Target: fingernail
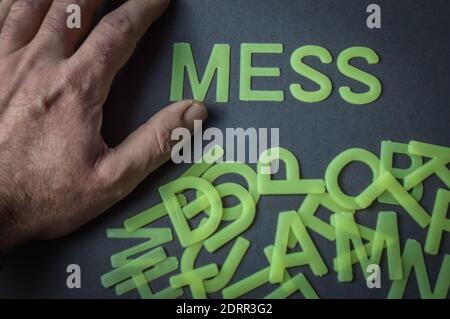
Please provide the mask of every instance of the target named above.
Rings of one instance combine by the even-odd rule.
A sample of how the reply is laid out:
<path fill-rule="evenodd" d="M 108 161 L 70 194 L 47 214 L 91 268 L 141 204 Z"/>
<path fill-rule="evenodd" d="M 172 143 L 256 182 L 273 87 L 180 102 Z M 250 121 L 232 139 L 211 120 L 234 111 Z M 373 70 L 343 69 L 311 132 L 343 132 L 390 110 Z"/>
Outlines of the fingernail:
<path fill-rule="evenodd" d="M 184 113 L 183 117 L 186 127 L 187 128 L 192 131 L 194 130 L 194 121 L 198 120 L 202 121 L 206 120 L 208 115 L 207 112 L 206 106 L 202 103 L 197 101 L 192 101 L 192 103 L 188 109 Z"/>

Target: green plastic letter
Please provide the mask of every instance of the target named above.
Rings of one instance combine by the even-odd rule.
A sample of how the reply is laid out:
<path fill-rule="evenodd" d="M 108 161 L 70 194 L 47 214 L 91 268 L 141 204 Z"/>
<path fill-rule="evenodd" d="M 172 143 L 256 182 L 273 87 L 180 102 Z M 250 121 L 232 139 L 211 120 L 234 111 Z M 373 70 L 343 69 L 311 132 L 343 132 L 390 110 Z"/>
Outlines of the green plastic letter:
<path fill-rule="evenodd" d="M 303 62 L 303 59 L 308 56 L 318 57 L 322 63 L 331 64 L 333 59 L 329 51 L 325 48 L 318 46 L 309 45 L 307 46 L 303 46 L 297 49 L 292 53 L 290 62 L 293 70 L 318 84 L 320 88 L 316 91 L 305 91 L 300 84 L 291 84 L 290 87 L 291 94 L 299 101 L 310 103 L 322 101 L 329 97 L 332 91 L 332 83 L 329 77 L 314 69 Z"/>
<path fill-rule="evenodd" d="M 200 101 L 204 101 L 209 88 L 213 79 L 215 72 L 217 75 L 216 102 L 228 102 L 229 98 L 230 64 L 230 46 L 226 44 L 215 44 L 212 51 L 211 56 L 205 71 L 204 76 L 200 82 L 190 43 L 174 43 L 171 88 L 170 101 L 178 101 L 183 99 L 184 78 L 185 70 L 187 70 L 188 77 L 192 88 L 192 94 L 194 99 Z"/>
<path fill-rule="evenodd" d="M 303 265 L 309 265 L 316 276 L 321 276 L 326 274 L 328 270 L 323 260 L 308 233 L 300 217 L 296 211 L 281 212 L 278 219 L 277 228 L 269 278 L 271 283 L 278 283 L 282 281 L 284 276 L 283 275 L 286 268 L 295 267 Z M 289 236 L 291 231 L 293 232 L 302 250 L 301 252 L 287 254 Z"/>
<path fill-rule="evenodd" d="M 438 189 L 437 193 L 432 214 L 427 236 L 424 250 L 429 254 L 436 255 L 438 254 L 442 238 L 443 231 L 450 232 L 450 219 L 446 217 L 449 209 L 450 197 L 450 191 L 442 189 Z"/>
<path fill-rule="evenodd" d="M 277 67 L 267 68 L 269 67 L 252 67 L 252 56 L 257 53 L 274 54 L 279 54 L 283 52 L 283 44 L 257 44 L 243 43 L 241 46 L 241 56 L 240 79 L 240 99 L 243 101 L 276 101 L 280 102 L 284 100 L 284 91 L 272 91 L 252 90 L 252 77 L 279 77 L 281 73 L 280 69 Z"/>
<path fill-rule="evenodd" d="M 412 269 L 414 268 L 418 285 L 419 287 L 420 296 L 425 299 L 445 299 L 447 296 L 450 284 L 450 255 L 445 255 L 441 267 L 435 286 L 434 292 L 432 291 L 428 275 L 422 250 L 420 243 L 415 240 L 408 239 L 406 243 L 402 257 L 402 264 L 404 276 L 402 280 L 393 281 L 391 288 L 388 295 L 388 299 L 397 299 L 402 298 Z"/>
<path fill-rule="evenodd" d="M 363 93 L 354 93 L 350 87 L 340 87 L 339 92 L 342 98 L 349 103 L 359 105 L 372 103 L 380 97 L 382 90 L 382 86 L 380 82 L 376 77 L 365 72 L 353 66 L 349 63 L 351 59 L 360 57 L 365 59 L 370 64 L 378 64 L 379 58 L 376 52 L 369 48 L 365 47 L 353 47 L 345 50 L 338 56 L 337 65 L 340 72 L 344 75 L 352 79 L 360 82 L 368 86 L 369 90 Z"/>
<path fill-rule="evenodd" d="M 205 239 L 211 235 L 217 229 L 222 218 L 222 202 L 219 194 L 212 184 L 203 179 L 196 177 L 183 177 L 164 186 L 160 187 L 159 191 L 168 212 L 171 220 L 182 246 L 187 247 Z M 210 212 L 209 217 L 205 223 L 194 230 L 191 230 L 181 207 L 176 197 L 176 194 L 189 189 L 195 189 L 201 191 L 207 198 L 209 202 Z"/>

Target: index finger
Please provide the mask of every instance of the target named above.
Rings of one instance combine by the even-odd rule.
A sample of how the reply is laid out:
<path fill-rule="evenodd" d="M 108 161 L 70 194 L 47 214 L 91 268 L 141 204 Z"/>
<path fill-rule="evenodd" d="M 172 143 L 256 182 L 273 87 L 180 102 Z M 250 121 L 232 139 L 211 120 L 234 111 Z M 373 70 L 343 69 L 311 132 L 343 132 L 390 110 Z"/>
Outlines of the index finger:
<path fill-rule="evenodd" d="M 106 81 L 106 85 L 110 85 L 115 75 L 126 62 L 129 58 L 134 50 L 137 42 L 149 27 L 166 9 L 171 0 L 129 0 L 118 8 L 104 17 L 94 29 L 72 58 L 77 65 L 87 65 L 97 78 Z"/>

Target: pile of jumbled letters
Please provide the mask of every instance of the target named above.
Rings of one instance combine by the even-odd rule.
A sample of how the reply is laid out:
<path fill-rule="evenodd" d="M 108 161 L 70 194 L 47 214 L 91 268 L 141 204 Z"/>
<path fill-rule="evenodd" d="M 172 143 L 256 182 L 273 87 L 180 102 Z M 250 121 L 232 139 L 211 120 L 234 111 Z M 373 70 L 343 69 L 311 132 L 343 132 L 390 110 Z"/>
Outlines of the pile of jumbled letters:
<path fill-rule="evenodd" d="M 435 285 L 430 284 L 423 254 L 438 255 L 445 237 L 444 232 L 450 232 L 450 220 L 447 216 L 450 199 L 450 171 L 447 166 L 450 161 L 450 148 L 414 141 L 408 144 L 382 141 L 380 158 L 365 149 L 355 148 L 342 152 L 327 167 L 324 179 L 301 179 L 298 160 L 290 151 L 279 147 L 267 150 L 260 155 L 256 170 L 244 163 L 218 161 L 224 156 L 224 150 L 219 145 L 209 150 L 200 161 L 194 164 L 179 178 L 159 188 L 162 202 L 126 220 L 123 228 L 106 230 L 108 238 L 131 239 L 145 239 L 142 243 L 114 254 L 111 258 L 112 270 L 100 277 L 104 287 L 114 287 L 118 296 L 137 289 L 141 298 L 179 298 L 189 288 L 192 298 L 207 298 L 208 294 L 219 293 L 225 298 L 238 298 L 257 288 L 269 283 L 278 285 L 266 298 L 286 298 L 298 292 L 306 298 L 319 298 L 314 288 L 302 272 L 292 275 L 292 267 L 307 266 L 315 276 L 324 276 L 330 272 L 309 233 L 314 232 L 336 244 L 336 256 L 333 261 L 333 271 L 337 273 L 337 282 L 353 281 L 353 266 L 359 263 L 366 278 L 371 275 L 370 266 L 379 265 L 384 250 L 387 256 L 388 276 L 392 283 L 387 298 L 401 298 L 414 270 L 421 298 L 447 298 L 450 281 L 450 255 L 445 253 Z M 254 223 L 258 201 L 265 195 L 294 195 L 305 196 L 297 210 L 278 212 L 274 243 L 263 250 L 268 266 L 244 278 L 233 278 L 244 257 L 251 244 L 242 234 Z M 428 233 L 423 245 L 414 239 L 407 239 L 401 248 L 396 211 L 382 211 L 378 213 L 376 230 L 355 222 L 355 213 L 371 206 L 375 201 L 401 207 L 406 214 L 403 218 L 410 218 Z M 343 169 L 352 162 L 362 162 L 371 169 L 373 180 L 358 196 L 350 196 L 341 189 L 339 177 Z M 436 190 L 433 210 L 428 212 L 419 204 L 423 194 L 423 182 L 434 174 L 447 186 Z M 197 266 L 195 261 L 203 249 L 212 254 L 230 242 L 234 242 L 224 262 Z M 181 259 L 168 255 L 162 246 L 176 238 L 184 249 Z M 236 174 L 246 179 L 246 188 L 239 183 L 225 182 L 215 185 L 215 181 L 228 174 Z M 412 164 L 407 168 L 394 168 L 393 161 L 395 153 L 409 156 Z M 284 162 L 286 179 L 280 180 L 272 178 L 274 163 Z M 169 282 L 166 288 L 155 292 L 150 287 L 150 282 L 167 275 Z M 171 219 L 172 228 L 152 227 L 152 223 L 166 216 Z M 320 206 L 332 212 L 330 220 L 326 221 L 315 215 Z M 227 197 L 234 197 L 239 203 L 231 207 L 224 207 L 223 200 Z M 198 216 L 203 216 L 197 227 L 192 229 L 188 221 Z M 196 197 L 188 201 L 184 193 L 188 190 L 196 190 Z M 299 251 L 291 251 L 298 245 Z"/>

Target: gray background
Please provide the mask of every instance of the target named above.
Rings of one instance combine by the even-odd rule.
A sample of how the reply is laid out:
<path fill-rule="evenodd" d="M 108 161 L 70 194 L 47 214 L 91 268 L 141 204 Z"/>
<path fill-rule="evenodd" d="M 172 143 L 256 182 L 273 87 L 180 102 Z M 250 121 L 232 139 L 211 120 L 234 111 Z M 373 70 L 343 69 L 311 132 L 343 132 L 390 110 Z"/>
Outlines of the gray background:
<path fill-rule="evenodd" d="M 202 73 L 213 43 L 229 43 L 232 51 L 230 102 L 225 104 L 214 103 L 215 91 L 213 86 L 206 100 L 210 112 L 209 127 L 280 127 L 281 145 L 291 150 L 299 157 L 304 178 L 322 178 L 329 162 L 346 148 L 362 147 L 379 154 L 381 140 L 387 139 L 404 142 L 414 139 L 448 146 L 450 115 L 448 107 L 450 78 L 449 1 L 417 1 L 413 0 L 375 1 L 382 6 L 382 30 L 369 30 L 365 25 L 367 1 L 355 0 L 338 1 L 324 0 L 175 0 L 168 11 L 153 27 L 143 40 L 130 62 L 118 76 L 105 107 L 104 134 L 109 145 L 115 145 L 168 102 L 169 96 L 172 49 L 173 42 L 188 42 L 192 44 L 197 63 Z M 0 297 L 99 298 L 115 298 L 114 290 L 101 287 L 99 277 L 111 269 L 109 258 L 114 253 L 132 245 L 132 241 L 106 239 L 105 230 L 111 227 L 120 227 L 125 219 L 159 202 L 158 187 L 178 177 L 188 166 L 169 163 L 153 174 L 128 197 L 98 219 L 66 238 L 50 242 L 33 243 L 1 258 L 0 265 Z M 330 98 L 323 102 L 310 105 L 296 101 L 288 91 L 289 83 L 299 82 L 312 90 L 316 86 L 294 72 L 289 65 L 290 55 L 297 47 L 308 44 L 325 46 L 335 58 L 343 49 L 358 45 L 371 47 L 381 56 L 381 64 L 367 67 L 364 62 L 354 61 L 357 65 L 380 78 L 383 84 L 383 93 L 380 99 L 371 105 L 353 106 L 341 100 L 336 88 L 347 84 L 358 90 L 366 89 L 338 73 L 335 63 L 324 66 L 313 59 L 309 63 L 329 76 L 335 88 Z M 285 52 L 281 55 L 262 55 L 255 58 L 255 65 L 281 67 L 281 78 L 258 79 L 254 83 L 257 88 L 282 89 L 286 92 L 284 103 L 246 102 L 239 101 L 239 45 L 246 42 L 283 43 Z M 297 209 L 302 200 L 302 196 L 265 196 L 259 202 L 255 224 L 243 235 L 251 241 L 251 246 L 233 281 L 257 271 L 267 265 L 261 249 L 273 242 L 278 211 Z M 354 267 L 354 283 L 338 284 L 330 263 L 335 253 L 334 244 L 310 232 L 330 270 L 327 276 L 316 279 L 307 267 L 301 268 L 322 298 L 385 298 L 391 285 L 384 270 L 381 289 L 367 289 L 359 266 Z M 359 223 L 374 227 L 378 210 L 396 210 L 399 216 L 402 247 L 407 237 L 423 242 L 426 233 L 399 207 L 378 205 L 357 214 Z M 370 179 L 368 168 L 354 164 L 343 173 L 344 189 L 356 194 Z M 66 289 L 66 266 L 72 263 L 80 264 L 82 271 L 82 289 Z M 438 257 L 425 256 L 433 285 L 443 257 L 450 248 L 447 235 Z M 424 207 L 430 212 L 436 189 L 443 186 L 436 178 L 425 183 Z M 220 263 L 231 246 L 227 246 L 215 255 L 202 254 L 198 265 L 213 261 Z M 414 277 L 408 286 L 406 297 L 419 297 Z M 268 285 L 246 296 L 261 297 L 273 290 L 274 286 Z M 170 255 L 181 256 L 181 248 L 175 241 L 167 247 Z M 168 285 L 167 277 L 154 283 L 155 290 Z M 167 227 L 170 221 L 166 218 L 154 224 Z M 114 1 L 104 9 L 110 10 L 121 1 Z M 132 292 L 124 296 L 136 299 L 138 293 Z M 328 220 L 328 213 L 324 211 L 318 214 Z M 399 157 L 399 166 L 408 164 Z M 383 256 L 382 269 L 386 269 L 386 261 Z M 191 296 L 186 288 L 185 297 Z"/>

